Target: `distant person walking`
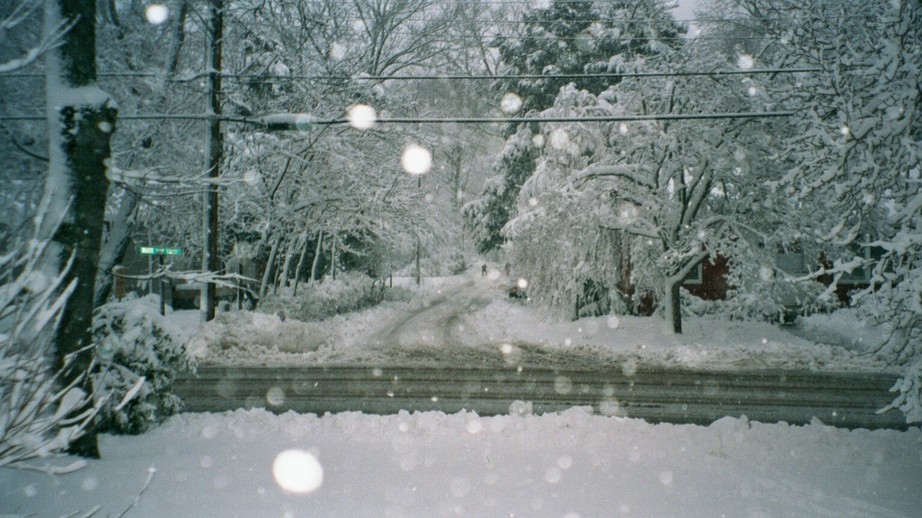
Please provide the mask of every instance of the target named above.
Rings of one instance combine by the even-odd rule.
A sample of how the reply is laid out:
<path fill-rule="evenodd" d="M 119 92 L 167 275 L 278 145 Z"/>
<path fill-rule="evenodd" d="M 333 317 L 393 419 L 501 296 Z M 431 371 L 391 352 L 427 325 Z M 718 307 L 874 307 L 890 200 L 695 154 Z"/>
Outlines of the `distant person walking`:
<path fill-rule="evenodd" d="M 487 265 L 485 264 L 483 264 L 481 268 L 481 274 L 482 276 L 486 276 L 487 274 Z"/>

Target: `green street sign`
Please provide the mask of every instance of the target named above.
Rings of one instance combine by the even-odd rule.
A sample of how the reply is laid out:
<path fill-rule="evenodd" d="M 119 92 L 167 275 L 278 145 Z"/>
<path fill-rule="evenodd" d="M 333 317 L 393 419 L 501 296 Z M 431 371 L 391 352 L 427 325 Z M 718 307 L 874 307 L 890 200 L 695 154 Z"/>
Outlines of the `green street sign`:
<path fill-rule="evenodd" d="M 182 255 L 181 249 L 179 248 L 148 247 L 140 247 L 140 253 L 147 255 Z"/>

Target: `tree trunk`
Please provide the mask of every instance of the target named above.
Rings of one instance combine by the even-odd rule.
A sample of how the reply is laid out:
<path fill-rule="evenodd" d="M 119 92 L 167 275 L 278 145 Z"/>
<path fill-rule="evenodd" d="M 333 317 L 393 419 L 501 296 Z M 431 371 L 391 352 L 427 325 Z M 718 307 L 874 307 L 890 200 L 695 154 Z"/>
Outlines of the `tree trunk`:
<path fill-rule="evenodd" d="M 270 252 L 262 278 L 259 293 L 259 297 L 261 301 L 266 294 L 274 265 L 279 245 L 280 239 L 277 237 L 272 240 Z"/>
<path fill-rule="evenodd" d="M 332 280 L 336 281 L 337 257 L 337 238 L 336 234 L 333 234 L 332 239 L 331 263 L 332 267 L 331 266 L 332 274 Z"/>
<path fill-rule="evenodd" d="M 317 241 L 315 249 L 315 253 L 313 258 L 310 277 L 310 281 L 312 282 L 318 279 L 318 271 L 317 273 L 321 252 L 322 254 L 323 233 L 318 231 Z"/>
<path fill-rule="evenodd" d="M 220 98 L 221 82 L 223 23 L 223 9 L 222 0 L 211 0 L 209 8 L 210 12 L 210 43 L 208 55 L 209 82 L 208 93 L 208 110 L 213 117 L 208 122 L 206 141 L 207 171 L 209 179 L 217 179 L 220 175 L 220 168 L 223 152 L 223 140 L 218 117 L 221 113 Z M 206 186 L 203 195 L 203 228 L 204 240 L 202 264 L 202 270 L 208 272 L 217 272 L 221 269 L 218 254 L 218 186 L 210 181 Z M 215 315 L 216 297 L 216 286 L 214 282 L 206 282 L 201 291 L 201 318 L 203 322 L 213 320 Z"/>
<path fill-rule="evenodd" d="M 94 357 L 91 328 L 100 248 L 102 239 L 107 188 L 106 163 L 111 156 L 110 143 L 118 112 L 108 95 L 96 88 L 95 34 L 96 0 L 48 0 L 45 4 L 45 33 L 54 34 L 62 21 L 72 21 L 74 25 L 62 38 L 61 45 L 46 55 L 46 101 L 49 133 L 49 168 L 41 209 L 46 219 L 40 222 L 40 237 L 52 240 L 49 270 L 59 273 L 71 256 L 74 260 L 61 286 L 76 280 L 76 288 L 66 302 L 53 343 L 56 367 L 65 368 L 62 383 L 66 385 L 84 375 L 82 386 L 88 393 L 92 393 L 90 370 Z M 77 455 L 99 458 L 99 450 L 95 426 L 90 422 L 85 433 L 70 445 L 70 451 Z M 75 415 L 85 409 L 75 409 Z"/>
<path fill-rule="evenodd" d="M 295 271 L 295 275 L 293 289 L 293 296 L 297 296 L 297 290 L 299 283 L 302 269 L 307 250 L 307 233 L 303 232 L 299 238 L 300 246 L 300 255 Z"/>
<path fill-rule="evenodd" d="M 282 271 L 277 283 L 277 287 L 286 288 L 289 284 L 291 262 L 296 251 L 299 240 L 289 241 L 286 251 Z"/>

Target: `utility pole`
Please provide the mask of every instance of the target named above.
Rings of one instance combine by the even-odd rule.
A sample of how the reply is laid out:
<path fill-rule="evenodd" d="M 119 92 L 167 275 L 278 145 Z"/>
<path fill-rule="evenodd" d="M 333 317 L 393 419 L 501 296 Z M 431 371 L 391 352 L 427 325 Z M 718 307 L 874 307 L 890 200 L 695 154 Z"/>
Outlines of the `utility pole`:
<path fill-rule="evenodd" d="M 203 193 L 203 248 L 202 271 L 216 273 L 220 268 L 218 257 L 218 186 L 216 180 L 220 174 L 220 166 L 223 154 L 223 141 L 220 122 L 221 108 L 220 100 L 221 84 L 223 26 L 223 0 L 211 0 L 209 4 L 210 18 L 209 34 L 210 38 L 206 64 L 209 78 L 207 95 L 208 103 L 207 111 L 209 116 L 206 138 L 207 181 Z M 214 282 L 206 282 L 201 291 L 201 320 L 205 322 L 214 319 L 215 311 L 216 286 Z"/>

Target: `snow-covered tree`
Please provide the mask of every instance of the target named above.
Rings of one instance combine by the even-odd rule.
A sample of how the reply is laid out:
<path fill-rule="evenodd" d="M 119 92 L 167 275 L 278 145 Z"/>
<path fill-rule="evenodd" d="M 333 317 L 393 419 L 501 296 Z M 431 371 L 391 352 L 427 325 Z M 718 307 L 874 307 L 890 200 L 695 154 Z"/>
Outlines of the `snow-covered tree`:
<path fill-rule="evenodd" d="M 72 279 L 65 283 L 67 275 L 63 273 L 49 276 L 42 265 L 49 246 L 48 242 L 21 239 L 9 244 L 0 258 L 0 466 L 27 467 L 27 462 L 65 451 L 84 433 L 91 429 L 96 412 L 90 395 L 81 388 L 89 373 L 85 370 L 65 381 L 65 370 L 71 367 L 68 362 L 58 368 L 54 363 L 55 347 L 53 341 L 67 298 L 72 295 L 77 281 Z"/>
<path fill-rule="evenodd" d="M 784 92 L 798 109 L 793 119 L 795 134 L 785 140 L 780 157 L 786 160 L 787 173 L 776 185 L 779 190 L 808 204 L 832 206 L 835 216 L 817 221 L 816 239 L 853 251 L 830 258 L 835 263 L 815 274 L 832 273 L 836 278 L 857 268 L 871 269 L 869 287 L 852 298 L 868 319 L 889 330 L 877 353 L 908 368 L 896 403 L 912 421 L 922 420 L 920 393 L 922 386 L 922 240 L 922 89 L 922 4 L 916 0 L 902 0 L 872 4 L 856 1 L 816 1 L 804 6 L 772 0 L 740 0 L 734 6 L 750 16 L 750 22 L 774 41 L 765 52 L 777 65 L 813 67 L 820 71 L 791 80 Z M 854 251 L 870 247 L 881 251 L 872 261 Z"/>
<path fill-rule="evenodd" d="M 60 270 L 53 270 L 58 261 L 51 261 L 47 254 L 60 246 L 38 232 L 48 232 L 55 223 L 69 215 L 40 213 L 35 217 L 38 223 L 47 223 L 49 227 L 3 232 L 0 236 L 0 369 L 0 467 L 29 468 L 28 462 L 66 450 L 89 431 L 91 440 L 81 443 L 89 448 L 79 448 L 80 453 L 92 454 L 95 441 L 92 425 L 96 410 L 92 405 L 92 397 L 85 391 L 88 369 L 72 370 L 71 358 L 85 359 L 85 355 L 62 356 L 58 328 L 68 300 L 79 281 L 66 273 L 74 264 L 74 256 L 65 257 Z M 30 16 L 38 11 L 38 2 L 23 1 L 10 4 L 10 11 L 0 11 L 0 43 L 9 44 L 8 36 L 29 23 Z M 67 24 L 61 24 L 23 53 L 22 57 L 5 61 L 0 67 L 2 73 L 14 72 L 30 65 L 52 46 L 57 44 Z M 21 211 L 28 212 L 34 208 L 26 204 L 15 210 L 16 204 L 2 203 L 7 216 L 12 219 L 10 230 L 14 229 Z M 9 171 L 16 168 L 17 163 L 5 163 Z"/>
<path fill-rule="evenodd" d="M 523 14 L 521 31 L 497 37 L 503 72 L 514 77 L 497 80 L 493 87 L 500 96 L 511 95 L 520 101 L 504 109 L 507 113 L 534 114 L 551 107 L 562 88 L 573 81 L 580 88 L 596 95 L 618 81 L 615 77 L 591 77 L 592 73 L 629 72 L 646 58 L 680 45 L 684 27 L 674 21 L 669 11 L 671 4 L 660 0 L 621 0 L 612 2 L 572 1 L 553 1 L 547 7 L 530 9 Z M 499 247 L 502 243 L 501 229 L 514 215 L 514 203 L 521 185 L 534 171 L 537 157 L 528 138 L 522 138 L 520 133 L 526 130 L 520 125 L 509 127 L 507 147 L 493 166 L 494 175 L 485 185 L 479 198 L 465 208 L 465 215 L 482 253 Z M 569 74 L 589 74 L 580 78 L 565 77 Z"/>
<path fill-rule="evenodd" d="M 96 86 L 95 29 L 96 13 L 94 0 L 50 2 L 45 3 L 45 34 L 57 33 L 62 25 L 69 22 L 72 26 L 63 37 L 61 45 L 45 54 L 47 108 L 49 137 L 49 168 L 45 183 L 45 190 L 39 213 L 44 218 L 36 222 L 41 240 L 51 240 L 46 267 L 52 275 L 65 269 L 66 264 L 71 261 L 63 285 L 76 280 L 73 291 L 63 309 L 60 326 L 54 340 L 58 367 L 70 366 L 65 382 L 84 376 L 92 364 L 91 325 L 99 252 L 102 239 L 106 191 L 109 183 L 106 174 L 117 110 L 111 97 Z M 99 456 L 95 432 L 89 430 L 71 446 L 77 454 Z"/>
<path fill-rule="evenodd" d="M 681 333 L 680 288 L 685 278 L 703 261 L 721 256 L 737 267 L 760 262 L 761 255 L 795 239 L 797 231 L 788 224 L 788 217 L 801 211 L 780 193 L 772 193 L 765 183 L 779 175 L 779 169 L 764 161 L 771 151 L 775 129 L 768 121 L 720 119 L 703 121 L 660 120 L 612 123 L 585 122 L 546 124 L 539 140 L 544 146 L 535 174 L 525 182 L 520 195 L 517 216 L 504 230 L 511 239 L 517 264 L 535 264 L 530 258 L 544 254 L 562 256 L 574 274 L 533 266 L 520 273 L 528 278 L 530 291 L 540 301 L 567 311 L 581 295 L 580 287 L 600 285 L 611 294 L 633 288 L 634 295 L 655 294 L 673 331 Z M 553 108 L 544 113 L 558 117 L 670 115 L 764 110 L 767 101 L 745 83 L 732 80 L 680 76 L 672 78 L 644 78 L 625 80 L 597 96 L 571 86 L 562 90 Z M 682 62 L 692 69 L 706 67 L 711 54 L 691 44 L 660 63 Z M 540 239 L 525 239 L 530 230 L 540 236 L 548 225 L 568 230 L 543 250 Z M 613 236 L 602 240 L 603 231 L 613 232 Z"/>
<path fill-rule="evenodd" d="M 426 177 L 421 186 L 401 169 L 400 155 L 408 144 L 422 144 L 438 156 L 439 136 L 419 129 L 384 127 L 365 129 L 316 125 L 303 132 L 272 133 L 248 130 L 230 134 L 226 176 L 240 182 L 227 193 L 241 202 L 223 217 L 237 237 L 258 243 L 260 259 L 266 262 L 263 289 L 297 283 L 300 276 L 312 278 L 326 266 L 368 264 L 364 259 L 388 249 L 389 264 L 420 242 L 424 247 L 444 232 L 444 218 L 435 218 L 426 197 L 436 185 Z M 357 0 L 349 2 L 281 2 L 264 9 L 239 11 L 239 25 L 245 28 L 241 46 L 226 50 L 226 66 L 250 71 L 257 79 L 228 86 L 228 97 L 246 101 L 246 110 L 256 113 L 309 113 L 318 119 L 343 117 L 356 104 L 379 113 L 411 116 L 421 113 L 429 100 L 419 83 L 386 80 L 390 77 L 452 63 L 451 55 L 460 51 L 461 41 L 445 37 L 454 31 L 451 20 L 469 5 L 462 3 L 445 6 L 417 0 L 394 2 Z M 327 76 L 316 84 L 285 78 L 303 75 Z"/>

